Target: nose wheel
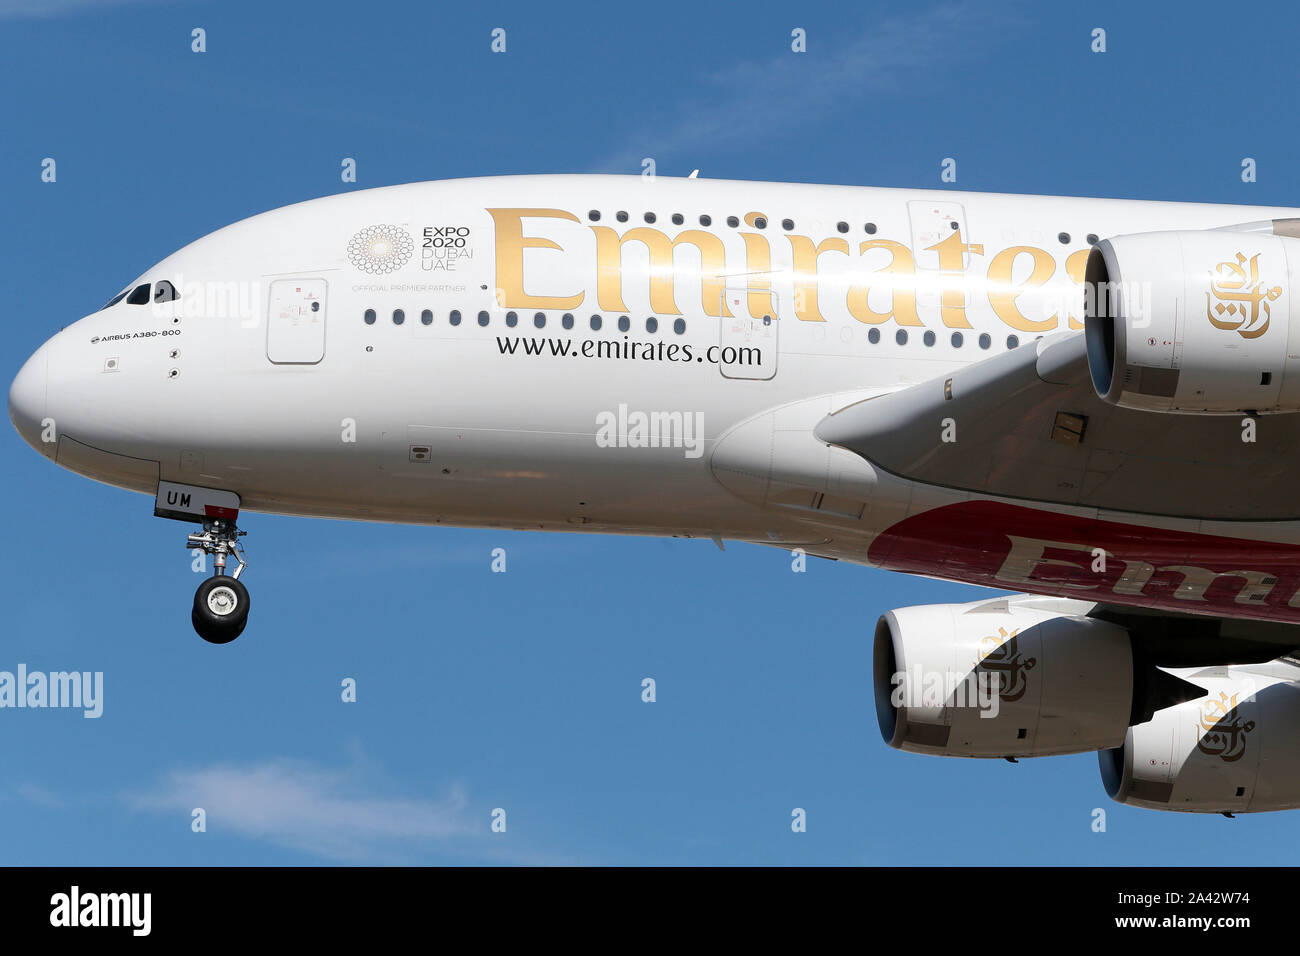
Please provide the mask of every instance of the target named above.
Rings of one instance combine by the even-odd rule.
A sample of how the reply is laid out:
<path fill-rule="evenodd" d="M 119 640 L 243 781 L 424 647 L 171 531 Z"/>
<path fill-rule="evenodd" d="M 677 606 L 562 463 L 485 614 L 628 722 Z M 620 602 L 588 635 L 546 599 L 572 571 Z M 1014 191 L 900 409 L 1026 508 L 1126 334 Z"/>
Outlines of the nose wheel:
<path fill-rule="evenodd" d="M 192 614 L 192 624 L 200 637 L 212 644 L 225 644 L 234 640 L 242 633 L 247 622 L 250 605 L 249 590 L 237 579 L 246 566 L 239 540 L 246 532 L 239 531 L 231 519 L 213 519 L 205 522 L 202 532 L 187 536 L 187 548 L 200 550 L 213 556 L 215 573 L 200 584 L 195 593 Z M 237 564 L 233 574 L 226 574 L 227 556 L 233 557 Z"/>
<path fill-rule="evenodd" d="M 219 575 L 206 579 L 196 590 L 192 615 L 192 623 L 199 636 L 210 643 L 223 644 L 231 642 L 241 634 L 246 624 L 249 610 L 249 595 L 244 585 L 233 576 Z"/>

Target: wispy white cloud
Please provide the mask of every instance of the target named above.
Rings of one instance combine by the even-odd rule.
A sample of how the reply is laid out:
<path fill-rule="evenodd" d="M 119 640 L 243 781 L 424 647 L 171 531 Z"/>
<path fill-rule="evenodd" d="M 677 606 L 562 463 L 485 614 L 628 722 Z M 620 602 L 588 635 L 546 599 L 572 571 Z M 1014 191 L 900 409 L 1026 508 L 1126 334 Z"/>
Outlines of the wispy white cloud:
<path fill-rule="evenodd" d="M 401 860 L 410 849 L 432 849 L 435 845 L 486 831 L 486 820 L 471 822 L 465 792 L 457 785 L 442 800 L 386 796 L 367 789 L 360 781 L 371 775 L 331 770 L 298 761 L 276 760 L 248 765 L 224 764 L 167 773 L 152 788 L 126 795 L 127 803 L 135 809 L 190 815 L 193 808 L 204 808 L 209 832 L 222 830 L 336 860 L 376 862 Z"/>
<path fill-rule="evenodd" d="M 926 76 L 932 82 L 935 74 L 949 75 L 985 45 L 986 38 L 1011 31 L 1020 20 L 1004 6 L 962 0 L 918 8 L 879 21 L 868 20 L 835 36 L 814 32 L 808 37 L 808 53 L 785 51 L 764 60 L 732 63 L 705 76 L 691 99 L 645 115 L 640 130 L 628 137 L 633 142 L 598 166 L 601 172 L 636 172 L 644 156 L 669 156 L 689 150 L 732 146 L 747 142 L 766 144 L 768 148 L 799 148 L 791 133 L 828 116 L 857 117 L 856 106 L 869 96 L 886 94 Z"/>
<path fill-rule="evenodd" d="M 48 809 L 64 809 L 68 804 L 66 800 L 52 791 L 38 784 L 28 781 L 17 784 L 16 793 L 20 798 L 32 804 Z"/>

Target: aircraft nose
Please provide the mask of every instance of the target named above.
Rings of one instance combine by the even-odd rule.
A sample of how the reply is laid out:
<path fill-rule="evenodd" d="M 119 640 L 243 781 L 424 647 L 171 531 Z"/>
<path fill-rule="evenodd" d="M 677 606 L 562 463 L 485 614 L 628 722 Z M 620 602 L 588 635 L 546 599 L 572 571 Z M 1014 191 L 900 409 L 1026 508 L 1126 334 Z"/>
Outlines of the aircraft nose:
<path fill-rule="evenodd" d="M 50 346 L 48 342 L 43 345 L 26 361 L 11 384 L 8 401 L 10 419 L 18 433 L 29 445 L 47 456 L 52 454 L 52 443 L 42 442 L 42 422 L 46 415 L 48 368 Z"/>

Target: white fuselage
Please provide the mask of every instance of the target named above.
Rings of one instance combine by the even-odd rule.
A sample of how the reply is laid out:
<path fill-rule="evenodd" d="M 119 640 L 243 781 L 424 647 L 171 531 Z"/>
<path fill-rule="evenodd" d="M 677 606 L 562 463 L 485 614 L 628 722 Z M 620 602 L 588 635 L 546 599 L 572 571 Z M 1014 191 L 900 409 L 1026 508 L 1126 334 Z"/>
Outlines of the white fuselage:
<path fill-rule="evenodd" d="M 61 465 L 151 495 L 161 480 L 235 491 L 245 510 L 410 523 L 725 537 L 770 543 L 863 562 L 877 533 L 908 515 L 973 496 L 885 476 L 850 452 L 809 445 L 817 419 L 863 397 L 920 382 L 1050 334 L 1082 328 L 1082 268 L 1093 238 L 1164 229 L 1198 229 L 1299 214 L 1289 209 L 613 176 L 536 176 L 447 181 L 366 190 L 286 207 L 223 228 L 163 260 L 133 284 L 172 282 L 180 298 L 142 305 L 123 301 L 72 323 L 43 346 L 15 381 L 10 412 L 27 440 Z M 777 478 L 867 507 L 781 508 L 771 495 Z M 1294 524 L 1271 524 L 1250 533 L 1282 542 L 1300 541 Z M 1229 534 L 1200 521 L 1161 518 L 1160 526 Z"/>

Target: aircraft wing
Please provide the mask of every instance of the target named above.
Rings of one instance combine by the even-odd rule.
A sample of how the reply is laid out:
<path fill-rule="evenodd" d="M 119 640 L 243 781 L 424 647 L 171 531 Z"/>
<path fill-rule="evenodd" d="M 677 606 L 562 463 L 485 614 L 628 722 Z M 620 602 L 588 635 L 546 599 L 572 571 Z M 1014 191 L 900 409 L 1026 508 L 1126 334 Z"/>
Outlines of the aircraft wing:
<path fill-rule="evenodd" d="M 1300 413 L 1258 417 L 1253 441 L 1244 441 L 1242 417 L 1231 415 L 1191 415 L 1129 410 L 1102 402 L 1089 379 L 1083 332 L 1046 337 L 929 381 L 859 402 L 823 418 L 814 432 L 819 439 L 857 453 L 877 468 L 910 480 L 983 494 L 1056 504 L 1211 520 L 1291 520 L 1300 518 L 1300 498 L 1290 484 L 1300 432 Z"/>

